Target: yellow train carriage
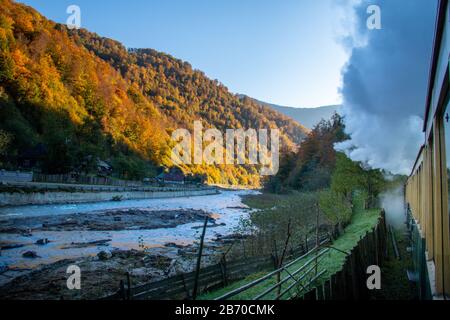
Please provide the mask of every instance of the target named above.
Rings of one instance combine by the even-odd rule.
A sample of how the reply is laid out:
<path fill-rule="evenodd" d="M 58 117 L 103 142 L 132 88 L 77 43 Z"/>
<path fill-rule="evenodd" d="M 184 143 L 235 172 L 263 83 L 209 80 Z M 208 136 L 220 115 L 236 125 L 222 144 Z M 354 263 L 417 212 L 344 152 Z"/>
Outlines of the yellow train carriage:
<path fill-rule="evenodd" d="M 450 10 L 448 0 L 440 0 L 438 8 L 438 14 L 429 82 L 424 125 L 423 131 L 425 139 L 405 188 L 405 197 L 419 233 L 421 241 L 416 241 L 413 247 L 422 247 L 419 242 L 423 242 L 423 254 L 426 267 L 422 273 L 426 273 L 426 276 L 421 275 L 420 279 L 426 279 L 431 298 L 440 299 L 450 298 L 450 220 L 449 216 L 450 186 L 450 123 L 449 78 L 450 36 Z"/>

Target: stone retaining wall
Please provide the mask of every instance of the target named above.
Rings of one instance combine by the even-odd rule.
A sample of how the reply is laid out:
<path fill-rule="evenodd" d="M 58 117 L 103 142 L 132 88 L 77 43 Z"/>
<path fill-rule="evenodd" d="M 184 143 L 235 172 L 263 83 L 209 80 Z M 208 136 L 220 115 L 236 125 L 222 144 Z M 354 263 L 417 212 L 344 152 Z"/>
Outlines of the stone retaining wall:
<path fill-rule="evenodd" d="M 211 188 L 212 189 L 192 190 L 166 191 L 165 192 L 151 191 L 107 192 L 55 192 L 33 193 L 0 193 L 0 206 L 38 205 L 45 204 L 83 203 L 92 202 L 110 201 L 115 197 L 119 197 L 123 200 L 142 199 L 173 198 L 177 197 L 200 196 L 217 194 L 218 190 Z"/>

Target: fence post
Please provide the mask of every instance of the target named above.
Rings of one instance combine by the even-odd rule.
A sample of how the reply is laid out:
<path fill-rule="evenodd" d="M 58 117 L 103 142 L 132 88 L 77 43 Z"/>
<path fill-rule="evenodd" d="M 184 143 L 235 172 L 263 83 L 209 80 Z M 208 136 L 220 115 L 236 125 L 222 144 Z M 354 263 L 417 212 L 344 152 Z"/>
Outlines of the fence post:
<path fill-rule="evenodd" d="M 119 288 L 120 288 L 119 290 L 120 296 L 122 299 L 123 300 L 127 299 L 126 298 L 125 296 L 125 292 L 124 281 L 122 280 L 120 280 Z"/>
<path fill-rule="evenodd" d="M 190 299 L 191 297 L 190 292 L 185 279 L 185 275 L 182 273 L 181 275 L 182 279 L 183 287 L 186 293 L 186 299 Z"/>
<path fill-rule="evenodd" d="M 338 274 L 338 279 L 337 277 L 338 283 L 338 284 L 341 288 L 341 300 L 346 300 L 347 294 L 348 294 L 348 290 L 347 285 L 348 287 L 348 283 L 346 280 L 345 274 L 345 270 L 341 270 Z M 344 266 L 345 268 L 345 265 Z"/>
<path fill-rule="evenodd" d="M 325 300 L 324 297 L 324 286 L 323 284 L 317 287 L 317 300 L 322 301 L 320 300 Z"/>
<path fill-rule="evenodd" d="M 194 301 L 197 297 L 198 287 L 199 273 L 200 275 L 201 260 L 203 248 L 204 240 L 205 235 L 208 221 L 209 219 L 208 215 L 206 215 L 205 218 L 203 229 L 200 241 L 199 253 L 198 254 L 196 269 L 194 285 L 192 297 Z"/>
<path fill-rule="evenodd" d="M 380 228 L 378 224 L 377 226 L 374 233 L 375 241 L 376 260 L 376 263 L 379 267 L 381 264 L 382 260 L 380 254 L 380 247 L 379 230 Z"/>
<path fill-rule="evenodd" d="M 227 269 L 226 262 L 226 258 L 227 257 L 223 256 L 220 262 L 220 266 L 222 275 L 222 281 L 224 286 L 227 286 L 228 284 Z"/>
<path fill-rule="evenodd" d="M 241 241 L 243 251 L 243 255 L 245 259 L 247 256 L 246 254 L 245 241 Z"/>
<path fill-rule="evenodd" d="M 339 296 L 338 297 L 337 290 L 337 283 L 336 274 L 333 274 L 330 279 L 330 299 L 333 300 L 337 300 Z"/>
<path fill-rule="evenodd" d="M 381 214 L 382 224 L 382 242 L 384 258 L 387 258 L 388 256 L 388 252 L 387 239 L 388 235 L 386 221 L 385 214 L 385 210 L 382 210 Z"/>
<path fill-rule="evenodd" d="M 317 298 L 317 288 L 314 288 L 311 292 L 311 300 L 315 301 L 319 300 Z"/>
<path fill-rule="evenodd" d="M 319 224 L 320 212 L 319 205 L 320 204 L 316 203 L 316 242 L 315 247 L 317 248 L 315 262 L 315 275 L 317 275 L 318 271 L 318 257 L 320 244 L 319 233 Z"/>
<path fill-rule="evenodd" d="M 352 283 L 353 299 L 357 301 L 360 299 L 360 295 L 359 286 L 361 282 L 360 272 L 357 271 L 359 271 L 357 267 L 356 258 L 360 253 L 360 250 L 358 246 L 357 246 L 352 253 L 350 257 L 350 269 L 352 276 Z M 364 266 L 360 266 L 362 267 L 361 270 Z"/>
<path fill-rule="evenodd" d="M 376 230 L 373 230 L 371 234 L 372 243 L 371 246 L 372 251 L 371 254 L 373 258 L 373 264 L 377 265 L 379 266 L 380 264 L 378 258 L 377 238 L 376 234 Z"/>
<path fill-rule="evenodd" d="M 126 273 L 127 281 L 127 300 L 131 300 L 131 282 L 130 273 L 128 272 Z"/>

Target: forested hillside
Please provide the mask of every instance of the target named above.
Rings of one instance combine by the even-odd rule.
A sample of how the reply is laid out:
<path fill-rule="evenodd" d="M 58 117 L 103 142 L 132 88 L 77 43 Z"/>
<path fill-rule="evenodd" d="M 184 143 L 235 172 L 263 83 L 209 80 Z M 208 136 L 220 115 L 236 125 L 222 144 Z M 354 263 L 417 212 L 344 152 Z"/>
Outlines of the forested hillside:
<path fill-rule="evenodd" d="M 329 121 L 323 120 L 316 126 L 302 143 L 297 151 L 283 154 L 279 172 L 267 182 L 266 187 L 269 191 L 277 193 L 285 193 L 294 190 L 305 192 L 316 192 L 330 189 L 333 195 L 328 197 L 330 206 L 336 208 L 338 204 L 344 202 L 347 206 L 351 205 L 354 190 L 366 193 L 365 198 L 367 206 L 373 206 L 385 183 L 384 173 L 380 170 L 372 169 L 365 164 L 353 161 L 344 154 L 335 150 L 334 145 L 349 138 L 345 133 L 345 128 L 342 116 L 335 113 Z M 338 197 L 345 198 L 343 202 Z"/>
<path fill-rule="evenodd" d="M 170 167 L 171 133 L 176 128 L 192 128 L 194 120 L 202 120 L 205 128 L 214 127 L 223 130 L 227 128 L 281 128 L 284 147 L 290 148 L 302 141 L 307 132 L 302 126 L 282 115 L 249 99 L 241 100 L 216 80 L 210 80 L 202 72 L 194 70 L 188 63 L 150 49 L 138 49 L 128 50 L 116 41 L 100 37 L 85 30 L 71 31 L 64 26 L 48 20 L 30 7 L 7 0 L 0 0 L 0 134 L 0 165 L 15 169 L 24 165 L 20 159 L 34 157 L 36 168 L 48 173 L 93 172 L 99 158 L 112 164 L 114 175 L 121 178 L 134 179 L 155 175 L 162 167 Z M 256 168 L 231 166 L 191 166 L 182 168 L 188 173 L 207 174 L 209 183 L 244 184 L 258 185 L 259 179 Z"/>

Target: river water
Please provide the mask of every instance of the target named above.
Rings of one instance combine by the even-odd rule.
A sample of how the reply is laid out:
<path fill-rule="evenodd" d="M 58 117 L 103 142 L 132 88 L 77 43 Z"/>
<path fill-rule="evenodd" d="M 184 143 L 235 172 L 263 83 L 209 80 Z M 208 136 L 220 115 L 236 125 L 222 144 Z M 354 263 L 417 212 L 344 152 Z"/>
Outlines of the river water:
<path fill-rule="evenodd" d="M 2 245 L 10 243 L 26 245 L 24 247 L 1 251 L 0 265 L 6 266 L 17 269 L 26 269 L 68 258 L 77 258 L 90 255 L 94 255 L 106 248 L 101 246 L 96 246 L 84 248 L 64 248 L 75 242 L 77 243 L 111 239 L 105 250 L 122 249 L 132 249 L 161 247 L 168 243 L 174 243 L 184 245 L 191 244 L 199 238 L 200 229 L 194 228 L 202 225 L 202 222 L 183 224 L 173 228 L 164 228 L 149 230 L 95 231 L 57 231 L 33 232 L 31 236 L 25 236 L 17 234 L 0 234 L 0 241 Z M 233 233 L 241 218 L 247 216 L 248 212 L 241 200 L 241 196 L 258 193 L 254 191 L 244 190 L 242 191 L 224 191 L 216 195 L 165 199 L 129 200 L 118 202 L 106 202 L 82 204 L 25 206 L 0 208 L 0 221 L 20 217 L 31 217 L 80 213 L 88 213 L 113 209 L 125 209 L 129 208 L 159 210 L 168 210 L 187 209 L 202 210 L 214 214 L 217 224 L 226 224 L 208 229 L 206 236 L 207 241 L 214 239 L 218 234 L 225 235 Z M 22 257 L 23 252 L 34 250 L 40 258 L 32 259 Z M 44 246 L 35 245 L 36 240 L 44 238 L 50 239 L 50 243 Z"/>

